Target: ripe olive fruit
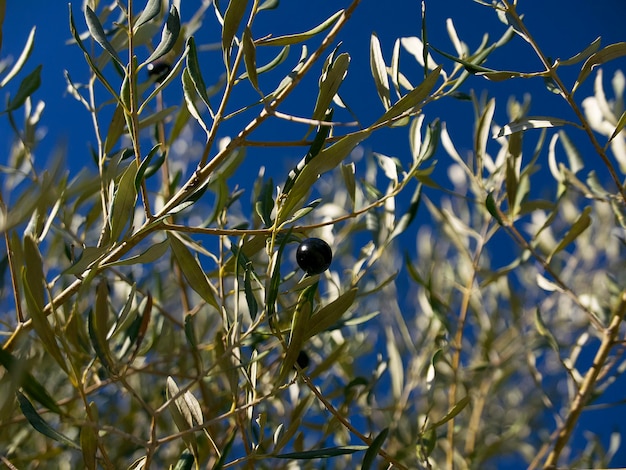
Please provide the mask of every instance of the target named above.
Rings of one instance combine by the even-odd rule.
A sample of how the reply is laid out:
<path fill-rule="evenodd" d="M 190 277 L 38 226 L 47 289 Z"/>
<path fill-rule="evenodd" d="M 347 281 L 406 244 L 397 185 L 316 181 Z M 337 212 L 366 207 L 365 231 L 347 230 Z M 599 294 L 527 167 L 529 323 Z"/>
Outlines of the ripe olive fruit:
<path fill-rule="evenodd" d="M 147 65 L 148 76 L 152 78 L 159 83 L 163 82 L 171 70 L 171 66 L 165 62 L 154 62 L 156 63 L 151 63 Z"/>
<path fill-rule="evenodd" d="M 303 350 L 301 350 L 298 355 L 296 362 L 300 368 L 304 370 L 308 367 L 310 363 L 310 359 L 307 353 Z"/>
<path fill-rule="evenodd" d="M 324 240 L 317 238 L 308 238 L 300 243 L 296 253 L 296 260 L 299 266 L 309 275 L 314 275 L 322 273 L 328 269 L 332 260 L 332 251 L 329 245 Z"/>

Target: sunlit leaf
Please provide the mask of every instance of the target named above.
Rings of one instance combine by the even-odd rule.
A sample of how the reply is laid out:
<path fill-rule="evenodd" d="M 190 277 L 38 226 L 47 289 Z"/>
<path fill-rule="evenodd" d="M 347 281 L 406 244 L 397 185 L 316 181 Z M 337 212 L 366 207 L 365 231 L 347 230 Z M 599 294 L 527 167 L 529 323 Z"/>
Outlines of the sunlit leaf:
<path fill-rule="evenodd" d="M 339 322 L 341 318 L 345 313 L 353 304 L 357 294 L 357 288 L 352 288 L 342 294 L 336 299 L 323 307 L 316 312 L 312 316 L 309 321 L 307 333 L 307 339 L 326 331 Z"/>
<path fill-rule="evenodd" d="M 281 46 L 296 44 L 311 38 L 327 29 L 335 23 L 343 14 L 344 10 L 340 10 L 334 14 L 318 26 L 306 32 L 272 38 L 262 39 L 257 41 L 256 44 L 260 46 L 273 45 L 283 45 Z"/>
<path fill-rule="evenodd" d="M 137 161 L 133 159 L 122 175 L 118 184 L 113 198 L 113 202 L 110 219 L 111 233 L 111 239 L 117 241 L 122 234 L 124 229 L 128 224 L 128 230 L 132 229 L 133 223 L 133 217 L 137 200 L 137 191 L 135 183 L 137 172 Z"/>
<path fill-rule="evenodd" d="M 315 120 L 331 120 L 328 115 L 328 110 L 342 83 L 346 76 L 351 57 L 345 53 L 340 54 L 335 57 L 336 49 L 326 60 L 322 74 L 319 81 L 319 91 L 312 117 Z"/>
<path fill-rule="evenodd" d="M 155 18 L 159 14 L 161 10 L 162 0 L 147 0 L 146 6 L 139 16 L 136 20 L 133 26 L 135 31 L 136 32 L 141 26 Z"/>
<path fill-rule="evenodd" d="M 244 0 L 230 0 L 224 16 L 224 21 L 222 33 L 222 49 L 227 70 L 230 70 L 230 60 L 232 47 L 232 43 L 246 10 L 248 1 Z"/>
<path fill-rule="evenodd" d="M 587 206 L 560 241 L 547 258 L 548 264 L 554 255 L 561 251 L 578 238 L 591 224 L 591 219 L 590 215 L 591 210 L 591 206 Z"/>
<path fill-rule="evenodd" d="M 601 43 L 601 37 L 598 37 L 588 46 L 582 51 L 578 53 L 572 57 L 568 59 L 559 61 L 560 65 L 573 65 L 579 62 L 588 58 L 592 54 L 596 53 L 600 47 Z"/>
<path fill-rule="evenodd" d="M 533 117 L 526 117 L 518 121 L 509 123 L 501 128 L 495 137 L 501 137 L 509 135 L 516 132 L 525 131 L 529 129 L 533 129 L 557 127 L 566 125 L 570 125 L 579 128 L 580 126 L 572 122 L 560 118 L 552 117 L 535 116 Z"/>
<path fill-rule="evenodd" d="M 248 78 L 255 89 L 259 90 L 256 62 L 256 49 L 252 37 L 252 33 L 247 26 L 245 27 L 242 39 L 244 55 L 244 60 Z"/>
<path fill-rule="evenodd" d="M 179 13 L 176 6 L 172 5 L 166 20 L 166 23 L 163 29 L 160 42 L 152 53 L 142 64 L 147 64 L 155 61 L 167 54 L 174 46 L 178 38 L 181 27 Z"/>
<path fill-rule="evenodd" d="M 387 68 L 383 58 L 379 39 L 375 33 L 372 33 L 370 41 L 370 66 L 379 97 L 386 111 L 391 107 L 390 92 L 389 82 L 387 72 Z"/>
<path fill-rule="evenodd" d="M 597 66 L 626 55 L 626 42 L 618 42 L 604 47 L 604 48 L 590 56 L 583 65 L 572 90 L 572 94 L 577 90 L 580 85 L 584 82 L 591 72 Z"/>
<path fill-rule="evenodd" d="M 210 305 L 219 310 L 219 306 L 216 300 L 211 286 L 202 268 L 197 260 L 179 238 L 174 233 L 168 233 L 168 237 L 173 253 L 182 272 L 190 287 L 199 294 L 201 298 L 205 300 Z"/>
<path fill-rule="evenodd" d="M 31 29 L 25 45 L 20 55 L 13 65 L 11 69 L 7 74 L 0 82 L 0 88 L 4 87 L 20 72 L 30 56 L 34 46 L 35 31 L 36 29 L 35 27 L 31 28 Z M 0 24 L 0 45 L 2 36 L 1 33 L 1 21 Z"/>
<path fill-rule="evenodd" d="M 454 406 L 444 417 L 437 421 L 431 424 L 430 427 L 435 428 L 441 426 L 455 417 L 470 403 L 471 399 L 469 395 L 467 395 L 457 402 Z"/>
<path fill-rule="evenodd" d="M 107 39 L 106 34 L 100 21 L 94 11 L 87 4 L 85 7 L 85 17 L 91 36 L 99 43 L 102 48 L 106 50 L 111 57 L 123 68 L 124 64 L 115 49 Z"/>

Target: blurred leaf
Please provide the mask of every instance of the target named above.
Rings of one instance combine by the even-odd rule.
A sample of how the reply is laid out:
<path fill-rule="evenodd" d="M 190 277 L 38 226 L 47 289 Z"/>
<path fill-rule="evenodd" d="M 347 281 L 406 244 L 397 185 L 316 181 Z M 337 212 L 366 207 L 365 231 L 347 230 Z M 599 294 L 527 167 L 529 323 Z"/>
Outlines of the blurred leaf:
<path fill-rule="evenodd" d="M 162 1 L 160 0 L 147 0 L 146 6 L 139 16 L 136 19 L 133 28 L 136 33 L 139 28 L 153 19 L 160 13 L 161 9 Z"/>
<path fill-rule="evenodd" d="M 525 131 L 529 129 L 559 127 L 557 126 L 571 125 L 580 129 L 580 126 L 570 121 L 558 118 L 552 117 L 534 116 L 536 117 L 527 117 L 518 121 L 512 122 L 502 127 L 495 137 L 501 137 L 510 135 L 516 132 Z"/>
<path fill-rule="evenodd" d="M 311 338 L 327 330 L 339 322 L 344 313 L 353 305 L 357 294 L 357 288 L 352 288 L 342 294 L 336 299 L 320 309 L 316 313 L 312 315 L 308 323 L 308 327 L 306 339 Z"/>
<path fill-rule="evenodd" d="M 342 455 L 345 455 L 367 450 L 369 446 L 358 446 L 353 445 L 349 446 L 344 446 L 319 449 L 307 451 L 297 452 L 275 455 L 272 457 L 284 459 L 301 459 L 305 460 L 314 459 L 323 459 L 330 458 Z"/>
<path fill-rule="evenodd" d="M 97 286 L 95 306 L 89 311 L 88 326 L 88 331 L 91 342 L 98 358 L 104 367 L 111 372 L 115 372 L 116 368 L 111 355 L 107 338 L 108 330 L 108 318 L 109 314 L 108 303 L 108 287 L 106 281 L 102 279 Z"/>
<path fill-rule="evenodd" d="M 350 163 L 341 165 L 341 170 L 345 186 L 351 201 L 352 205 L 352 209 L 354 209 L 356 201 L 355 196 L 356 192 L 355 177 L 355 168 L 354 161 Z"/>
<path fill-rule="evenodd" d="M 535 327 L 537 331 L 540 335 L 546 339 L 550 347 L 558 354 L 559 352 L 559 347 L 558 343 L 556 339 L 552 333 L 547 327 L 542 317 L 540 309 L 537 307 L 535 311 Z"/>
<path fill-rule="evenodd" d="M 306 32 L 265 39 L 257 40 L 256 44 L 260 46 L 274 45 L 283 45 L 281 46 L 296 44 L 304 41 L 313 37 L 319 33 L 327 29 L 335 23 L 343 14 L 345 10 L 340 10 L 334 14 L 318 26 Z"/>
<path fill-rule="evenodd" d="M 195 433 L 189 433 L 185 432 L 194 426 L 193 416 L 190 410 L 177 385 L 171 376 L 168 376 L 166 382 L 166 398 L 169 402 L 167 407 L 178 430 L 183 433 L 181 437 L 187 446 L 187 448 L 191 450 L 194 456 L 198 454 L 197 441 Z"/>
<path fill-rule="evenodd" d="M 266 0 L 258 6 L 258 11 L 274 9 L 278 7 L 279 5 L 279 0 Z"/>
<path fill-rule="evenodd" d="M 361 466 L 361 470 L 369 470 L 372 466 L 378 454 L 378 452 L 381 448 L 389 433 L 389 428 L 385 428 L 379 433 L 367 450 L 364 456 L 363 461 Z"/>
<path fill-rule="evenodd" d="M 493 192 L 489 192 L 486 198 L 486 207 L 490 215 L 491 215 L 495 218 L 499 225 L 504 226 L 504 223 L 499 213 L 498 207 L 493 196 Z"/>
<path fill-rule="evenodd" d="M 195 458 L 192 453 L 188 449 L 184 449 L 179 459 L 173 469 L 174 470 L 191 470 L 195 462 Z"/>
<path fill-rule="evenodd" d="M 318 281 L 301 290 L 293 315 L 288 346 L 283 360 L 281 364 L 280 372 L 276 383 L 281 384 L 291 371 L 305 342 L 308 338 L 309 328 L 309 322 L 313 308 L 313 302 L 318 286 Z"/>
<path fill-rule="evenodd" d="M 38 89 L 41 84 L 41 77 L 40 77 L 42 65 L 38 65 L 33 71 L 22 80 L 16 93 L 10 100 L 4 112 L 10 112 L 19 108 L 26 100 L 29 97 Z"/>
<path fill-rule="evenodd" d="M 110 43 L 106 37 L 103 27 L 94 11 L 87 4 L 85 7 L 85 17 L 88 28 L 91 35 L 109 54 L 123 69 L 125 66 L 114 47 Z"/>
<path fill-rule="evenodd" d="M 167 54 L 174 46 L 178 38 L 181 27 L 179 13 L 176 6 L 172 5 L 166 20 L 166 23 L 163 29 L 160 42 L 152 53 L 142 64 L 147 64 L 155 61 Z"/>
<path fill-rule="evenodd" d="M 79 445 L 64 435 L 60 433 L 53 428 L 41 417 L 28 399 L 21 392 L 17 391 L 16 393 L 19 405 L 22 412 L 32 427 L 40 433 L 58 442 L 77 450 L 81 449 Z"/>
<path fill-rule="evenodd" d="M 50 354 L 64 371 L 68 371 L 67 363 L 58 345 L 54 330 L 50 324 L 47 316 L 44 312 L 44 279 L 42 260 L 35 242 L 30 235 L 26 235 L 24 242 L 24 251 L 26 263 L 26 269 L 22 271 L 22 281 L 24 288 L 24 295 L 29 314 L 38 337 L 48 354 Z"/>
<path fill-rule="evenodd" d="M 58 414 L 63 412 L 50 395 L 44 386 L 33 377 L 25 368 L 22 364 L 17 364 L 18 360 L 10 352 L 0 348 L 0 364 L 12 375 L 18 386 L 21 386 L 23 391 L 32 399 L 38 402 L 50 410 Z"/>
<path fill-rule="evenodd" d="M 31 28 L 31 29 L 25 45 L 19 57 L 9 72 L 0 82 L 0 88 L 4 87 L 20 72 L 30 56 L 34 46 L 35 31 L 36 29 L 35 27 Z M 1 36 L 2 21 L 0 21 L 0 48 L 1 44 L 2 34 Z M 2 18 L 4 15 L 4 10 L 0 9 L 2 13 Z M 3 7 L 5 2 L 0 2 Z"/>
<path fill-rule="evenodd" d="M 281 258 L 285 247 L 291 236 L 291 227 L 282 240 L 278 249 L 271 256 L 268 266 L 268 272 L 272 272 L 270 278 L 266 280 L 265 291 L 265 305 L 269 321 L 273 321 L 276 310 L 276 302 L 278 298 L 281 278 L 280 271 Z"/>
<path fill-rule="evenodd" d="M 251 264 L 246 266 L 244 273 L 244 288 L 245 296 L 248 307 L 252 320 L 255 320 L 258 312 L 258 304 L 252 287 L 251 278 L 254 277 L 254 272 Z"/>
<path fill-rule="evenodd" d="M 112 116 L 105 139 L 104 148 L 106 154 L 110 154 L 112 152 L 113 148 L 125 130 L 125 116 L 123 104 L 118 104 Z"/>
<path fill-rule="evenodd" d="M 123 233 L 125 227 L 128 225 L 128 230 L 132 230 L 133 225 L 134 213 L 137 200 L 137 191 L 135 183 L 137 172 L 137 161 L 133 159 L 122 175 L 118 184 L 113 198 L 113 202 L 110 219 L 111 233 L 111 239 L 116 242 Z"/>
<path fill-rule="evenodd" d="M 168 232 L 168 238 L 177 262 L 182 272 L 190 287 L 199 294 L 201 298 L 205 300 L 210 305 L 219 310 L 219 306 L 214 296 L 213 290 L 205 274 L 197 260 L 179 238 L 175 233 Z"/>
<path fill-rule="evenodd" d="M 383 58 L 380 43 L 376 33 L 372 33 L 370 43 L 370 66 L 379 97 L 386 111 L 390 109 L 391 105 L 390 94 L 390 88 L 387 73 L 387 68 Z"/>
<path fill-rule="evenodd" d="M 232 43 L 245 13 L 248 1 L 244 0 L 230 0 L 224 16 L 224 20 L 222 34 L 222 48 L 225 64 L 228 72 L 230 73 L 230 62 Z"/>
<path fill-rule="evenodd" d="M 546 259 L 549 264 L 553 256 L 565 248 L 571 243 L 591 225 L 591 218 L 589 215 L 591 211 L 591 206 L 587 206 L 580 215 L 557 245 Z"/>
<path fill-rule="evenodd" d="M 82 452 L 84 468 L 88 470 L 96 470 L 97 468 L 96 460 L 97 448 L 97 439 L 96 430 L 92 427 L 88 425 L 82 425 L 80 432 L 80 445 Z"/>
<path fill-rule="evenodd" d="M 441 419 L 431 424 L 428 428 L 436 428 L 449 421 L 455 417 L 470 403 L 471 399 L 469 395 L 467 395 L 457 402 L 455 406 Z"/>
<path fill-rule="evenodd" d="M 620 43 L 611 44 L 605 47 L 601 50 L 593 54 L 586 60 L 572 89 L 572 95 L 576 90 L 582 84 L 596 66 L 600 65 L 612 60 L 626 55 L 626 42 L 618 42 Z"/>
<path fill-rule="evenodd" d="M 482 178 L 484 168 L 483 163 L 487 157 L 487 146 L 493 118 L 495 111 L 495 98 L 491 98 L 486 104 L 477 122 L 474 140 L 474 150 L 477 163 L 476 174 L 478 178 Z"/>

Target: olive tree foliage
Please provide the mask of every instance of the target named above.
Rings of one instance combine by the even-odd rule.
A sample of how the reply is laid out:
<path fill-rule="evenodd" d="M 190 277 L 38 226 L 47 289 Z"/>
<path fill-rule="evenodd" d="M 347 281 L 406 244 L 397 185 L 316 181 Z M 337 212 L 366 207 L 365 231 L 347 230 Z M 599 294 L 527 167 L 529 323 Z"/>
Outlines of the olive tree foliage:
<path fill-rule="evenodd" d="M 93 122 L 92 159 L 75 175 L 59 164 L 46 168 L 37 151 L 38 128 L 47 118 L 39 94 L 40 68 L 27 60 L 36 43 L 34 29 L 15 63 L 2 62 L 1 88 L 14 83 L 1 117 L 16 133 L 11 152 L 3 161 L 0 221 L 4 238 L 0 424 L 1 460 L 10 468 L 294 468 L 487 468 L 503 458 L 516 458 L 532 467 L 607 466 L 620 443 L 614 435 L 608 448 L 590 436 L 585 447 L 571 444 L 581 412 L 596 405 L 624 368 L 624 217 L 626 157 L 623 73 L 616 72 L 607 91 L 600 64 L 626 55 L 626 43 L 602 45 L 599 39 L 568 60 L 547 58 L 517 12 L 517 1 L 478 2 L 506 25 L 504 35 L 472 47 L 459 38 L 450 19 L 446 25 L 429 23 L 424 3 L 421 32 L 383 45 L 374 33 L 368 46 L 374 95 L 362 97 L 381 110 L 374 122 L 363 122 L 342 98 L 342 90 L 351 86 L 350 53 L 340 46 L 342 30 L 360 4 L 354 0 L 307 30 L 279 36 L 254 24 L 281 11 L 278 0 L 203 2 L 194 14 L 181 18 L 177 4 L 160 0 L 112 2 L 87 1 L 69 10 L 69 46 L 84 53 L 84 69 L 66 71 L 67 91 L 85 107 L 81 119 Z M 533 116 L 531 101 L 498 103 L 508 120 L 497 123 L 494 99 L 470 91 L 503 80 L 542 80 L 572 108 L 569 116 Z M 446 116 L 429 115 L 429 106 L 437 100 L 470 100 L 475 112 L 472 150 L 462 152 L 454 142 L 460 131 L 446 126 Z M 537 71 L 487 69 L 487 57 L 517 34 L 544 66 Z M 329 271 L 309 277 L 294 263 L 297 243 L 311 235 L 328 241 L 335 255 Z M 257 150 L 293 147 L 303 159 L 280 177 L 261 168 L 255 181 L 243 184 Z M 367 139 L 383 129 L 407 141 L 410 154 L 390 156 Z M 285 99 L 303 87 L 307 105 L 297 116 L 283 110 Z M 430 44 L 426 26 L 448 29 L 449 44 Z M 207 26 L 219 32 L 214 44 L 200 44 L 193 35 Z M 577 87 L 595 77 L 594 96 L 581 97 Z M 281 129 L 279 141 L 260 139 L 265 129 Z M 561 71 L 578 70 L 575 83 L 563 82 Z M 588 141 L 593 152 L 582 154 L 573 142 Z M 207 80 L 207 67 L 221 70 L 216 81 Z M 421 70 L 420 75 L 402 73 L 406 63 Z"/>

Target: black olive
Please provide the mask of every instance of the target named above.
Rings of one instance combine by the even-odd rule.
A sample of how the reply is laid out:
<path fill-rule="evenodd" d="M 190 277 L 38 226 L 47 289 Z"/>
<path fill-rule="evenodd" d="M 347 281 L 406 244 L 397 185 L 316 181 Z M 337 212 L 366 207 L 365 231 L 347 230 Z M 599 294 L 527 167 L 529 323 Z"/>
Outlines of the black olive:
<path fill-rule="evenodd" d="M 147 65 L 148 76 L 154 79 L 157 83 L 162 83 L 170 72 L 171 71 L 171 67 L 168 63 L 164 62 L 158 62 L 154 63 L 151 63 Z"/>
<path fill-rule="evenodd" d="M 308 355 L 305 351 L 301 350 L 298 355 L 296 362 L 301 369 L 305 369 L 309 366 L 310 362 L 310 359 Z"/>
<path fill-rule="evenodd" d="M 307 274 L 312 275 L 320 274 L 328 269 L 332 260 L 332 251 L 330 247 L 325 241 L 318 238 L 308 238 L 301 242 L 296 253 L 296 260 L 298 264 Z"/>

